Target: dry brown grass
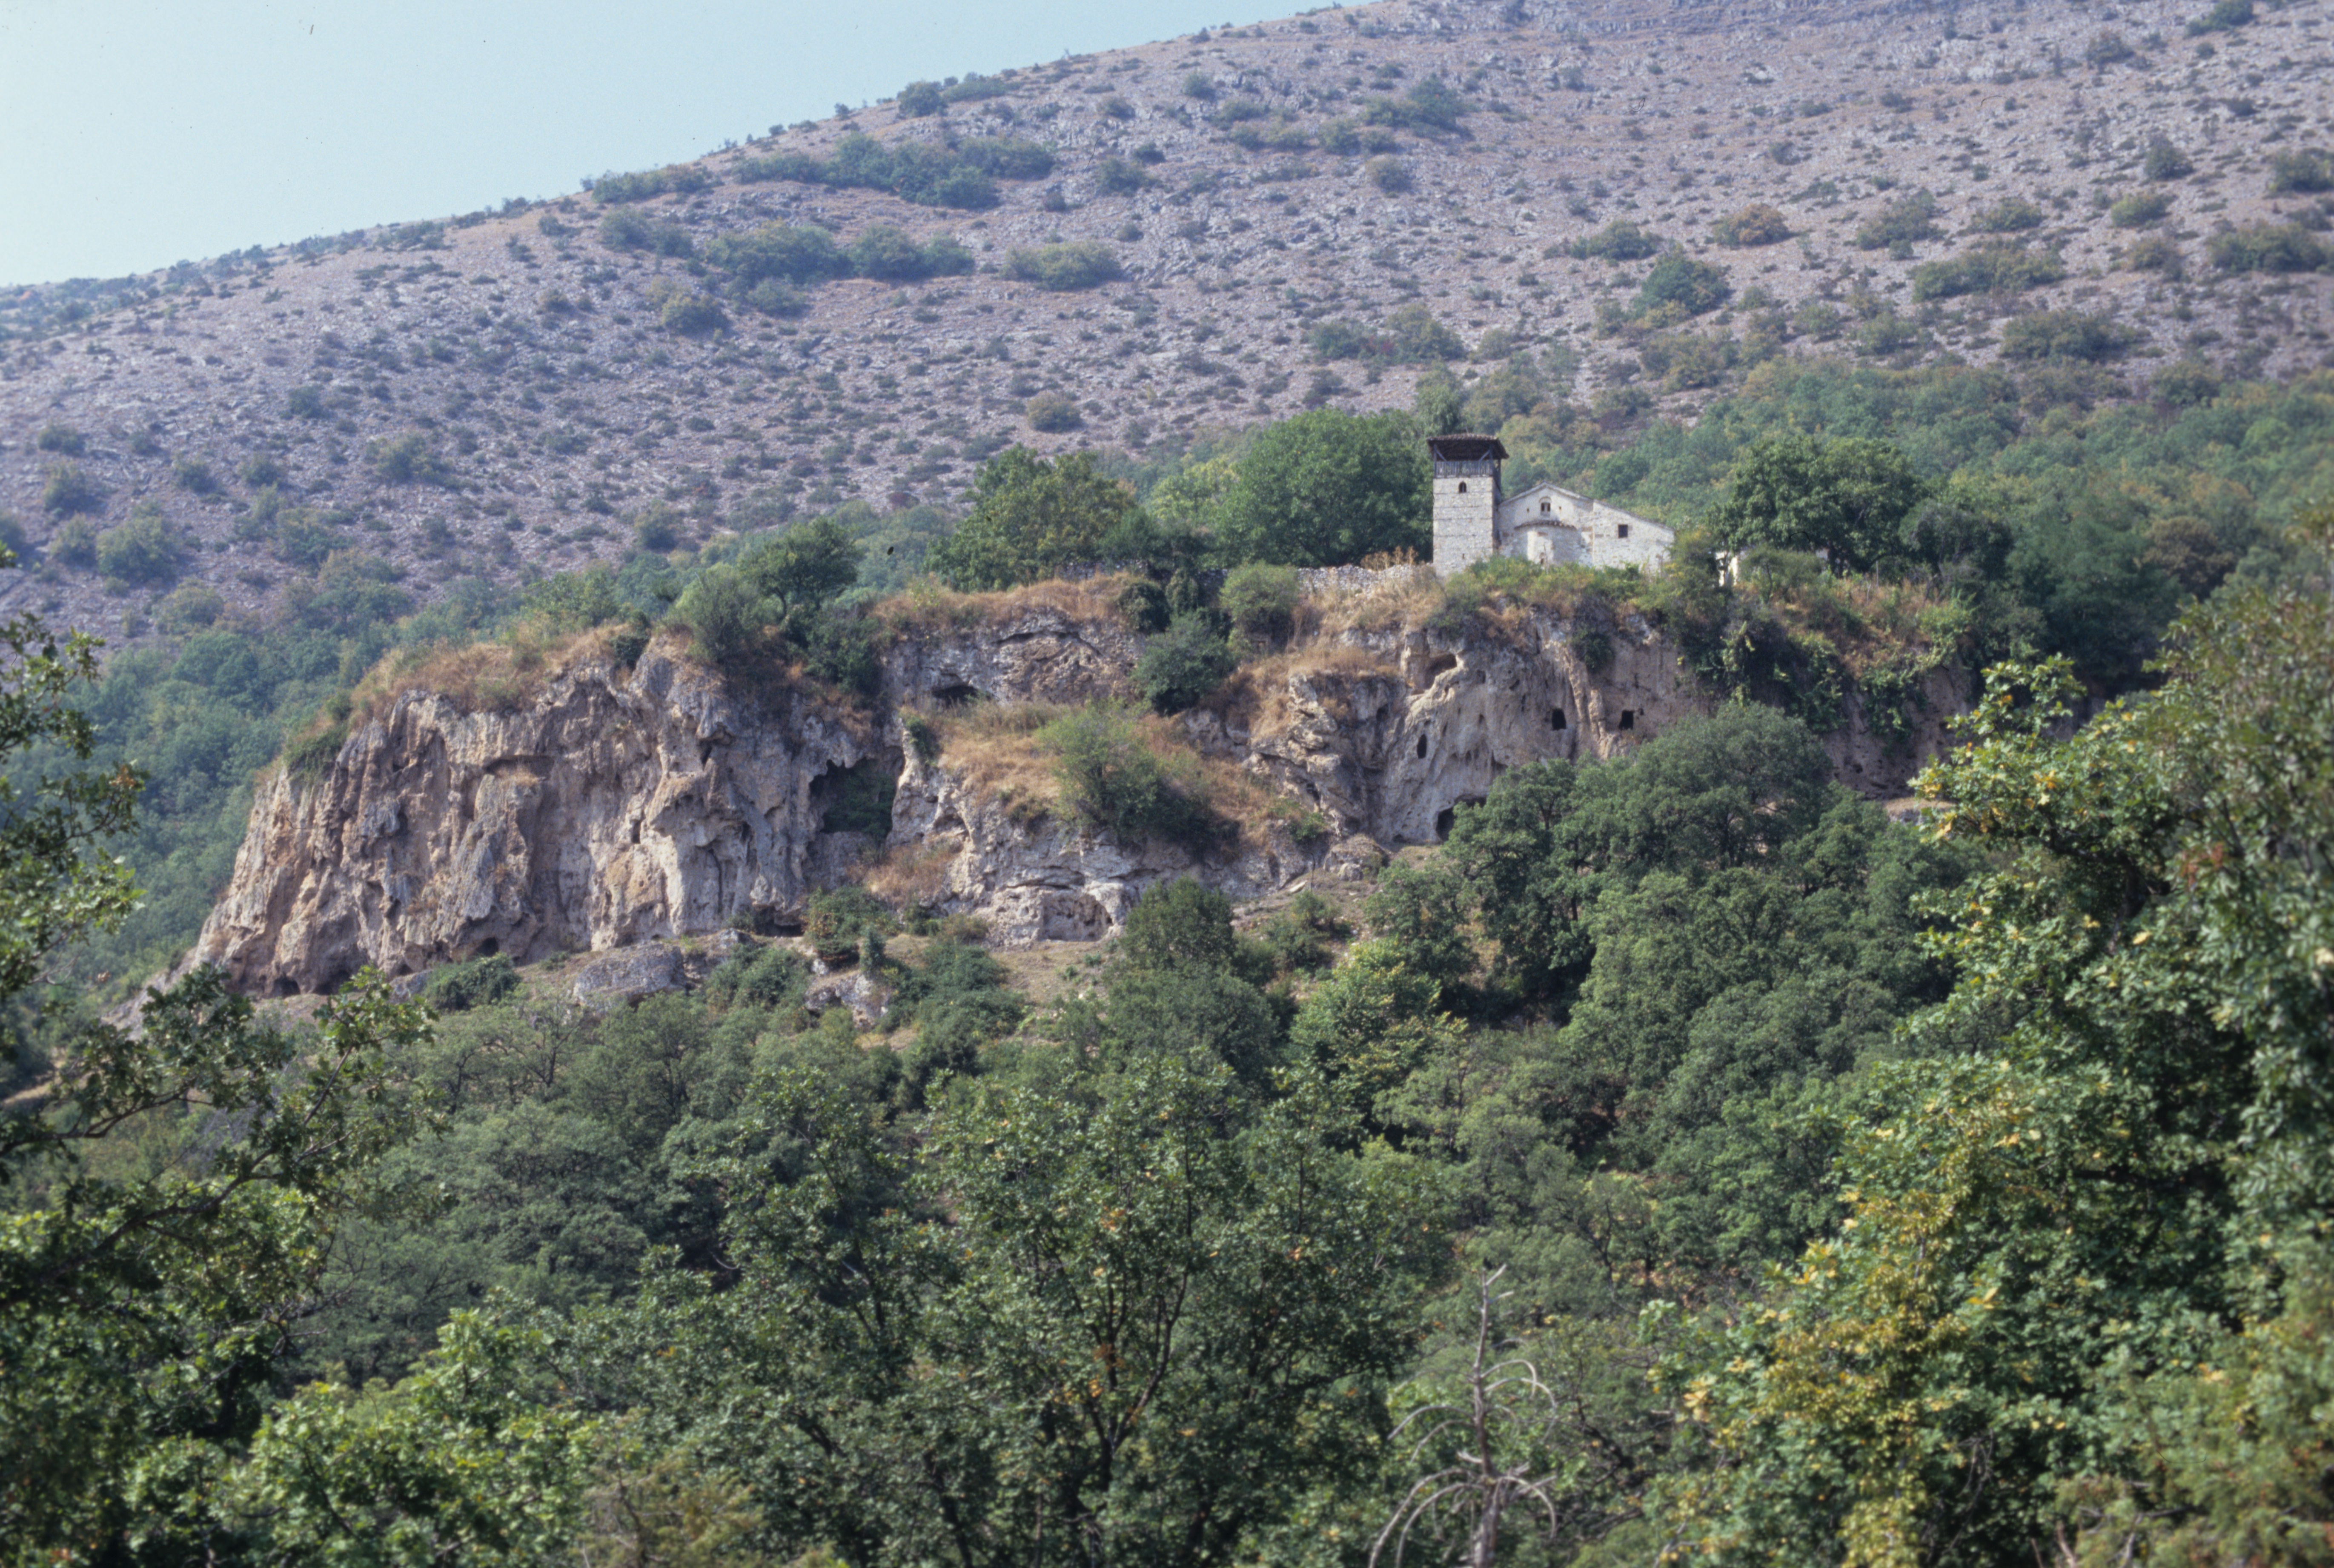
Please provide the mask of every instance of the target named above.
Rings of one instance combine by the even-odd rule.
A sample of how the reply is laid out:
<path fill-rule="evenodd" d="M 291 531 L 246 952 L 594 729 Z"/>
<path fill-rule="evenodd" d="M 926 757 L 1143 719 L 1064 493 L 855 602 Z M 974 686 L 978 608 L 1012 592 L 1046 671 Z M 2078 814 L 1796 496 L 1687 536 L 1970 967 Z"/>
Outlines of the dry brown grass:
<path fill-rule="evenodd" d="M 582 658 L 603 652 L 615 627 L 565 633 L 548 632 L 527 621 L 501 640 L 392 650 L 362 678 L 352 695 L 351 722 L 357 726 L 386 714 L 404 693 L 420 691 L 445 696 L 468 713 L 516 708 L 532 698 L 547 683 Z"/>
<path fill-rule="evenodd" d="M 978 794 L 999 797 L 1011 805 L 1027 803 L 1041 811 L 1051 809 L 1060 796 L 1051 758 L 1037 745 L 1037 731 L 1072 709 L 1050 704 L 978 704 L 926 714 L 940 741 L 940 761 Z"/>
<path fill-rule="evenodd" d="M 945 890 L 948 868 L 960 850 L 958 843 L 943 840 L 890 845 L 862 879 L 869 890 L 900 909 L 926 908 L 939 901 Z"/>
<path fill-rule="evenodd" d="M 1381 582 L 1365 588 L 1309 594 L 1298 603 L 1293 643 L 1333 638 L 1346 632 L 1378 633 L 1406 630 L 1423 624 L 1443 608 L 1447 596 L 1442 582 L 1421 573 Z"/>
<path fill-rule="evenodd" d="M 1849 576 L 1820 579 L 1811 583 L 1765 587 L 1761 592 L 1766 603 L 1798 641 L 1819 641 L 1829 649 L 1850 676 L 1861 680 L 1876 669 L 1951 652 L 1967 629 L 1966 612 L 1924 584 Z"/>
<path fill-rule="evenodd" d="M 1074 581 L 1050 580 L 995 592 L 961 593 L 928 581 L 875 604 L 868 612 L 880 627 L 895 637 L 1001 626 L 1036 610 L 1053 610 L 1079 621 L 1116 617 L 1116 600 L 1131 579 L 1124 574 Z"/>
<path fill-rule="evenodd" d="M 1351 722 L 1353 715 L 1344 703 L 1342 689 L 1351 682 L 1380 677 L 1400 681 L 1400 669 L 1390 658 L 1372 649 L 1338 641 L 1300 641 L 1278 653 L 1241 664 L 1206 705 L 1230 721 L 1243 723 L 1252 735 L 1277 734 L 1288 728 L 1297 717 L 1288 694 L 1292 677 L 1319 677 L 1325 708 L 1340 723 Z"/>

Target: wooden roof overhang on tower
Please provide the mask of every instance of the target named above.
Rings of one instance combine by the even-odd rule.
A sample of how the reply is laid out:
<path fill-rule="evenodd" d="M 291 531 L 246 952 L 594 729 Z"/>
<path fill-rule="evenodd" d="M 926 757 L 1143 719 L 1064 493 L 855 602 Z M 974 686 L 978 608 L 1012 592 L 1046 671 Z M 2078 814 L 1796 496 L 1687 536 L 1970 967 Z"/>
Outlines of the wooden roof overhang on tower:
<path fill-rule="evenodd" d="M 1497 437 L 1476 434 L 1459 434 L 1428 438 L 1428 444 L 1432 459 L 1439 463 L 1479 463 L 1488 460 L 1505 461 L 1509 455 Z"/>

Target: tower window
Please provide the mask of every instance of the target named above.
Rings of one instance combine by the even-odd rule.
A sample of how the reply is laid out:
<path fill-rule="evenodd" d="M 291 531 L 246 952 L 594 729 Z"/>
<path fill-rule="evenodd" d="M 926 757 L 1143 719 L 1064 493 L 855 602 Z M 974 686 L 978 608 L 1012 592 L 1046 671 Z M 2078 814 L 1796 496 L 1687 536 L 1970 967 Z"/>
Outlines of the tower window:
<path fill-rule="evenodd" d="M 1544 499 L 1540 505 L 1540 512 L 1545 515 L 1552 513 L 1552 503 Z"/>
<path fill-rule="evenodd" d="M 1461 479 L 1457 486 L 1457 492 L 1462 494 L 1467 493 L 1468 487 L 1467 483 Z"/>
<path fill-rule="evenodd" d="M 1616 539 L 1625 539 L 1629 537 L 1630 532 L 1630 525 L 1626 524 L 1616 524 L 1615 534 Z"/>

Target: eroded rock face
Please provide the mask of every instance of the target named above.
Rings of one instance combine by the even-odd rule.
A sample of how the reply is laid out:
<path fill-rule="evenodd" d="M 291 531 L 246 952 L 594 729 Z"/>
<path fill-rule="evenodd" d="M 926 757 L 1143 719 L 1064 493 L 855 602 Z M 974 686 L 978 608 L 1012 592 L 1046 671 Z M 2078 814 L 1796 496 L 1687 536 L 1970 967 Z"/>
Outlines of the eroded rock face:
<path fill-rule="evenodd" d="M 1060 812 L 983 794 L 948 758 L 920 757 L 899 727 L 830 708 L 790 689 L 749 695 L 658 644 L 628 671 L 601 655 L 580 658 L 517 708 L 469 712 L 442 694 L 410 692 L 349 739 L 323 779 L 275 775 L 259 793 L 232 882 L 190 957 L 221 964 L 243 990 L 276 995 L 326 989 L 368 962 L 394 976 L 497 950 L 519 961 L 718 931 L 738 916 L 791 919 L 813 890 L 856 875 L 874 841 L 822 828 L 825 802 L 842 769 L 898 770 L 887 868 L 940 912 L 978 914 L 1005 944 L 1108 937 L 1147 888 L 1189 874 L 1240 899 L 1283 889 L 1300 878 L 1359 876 L 1401 844 L 1437 842 L 1505 771 L 1549 758 L 1610 759 L 1712 706 L 1661 638 L 1639 622 L 1581 631 L 1551 610 L 1513 615 L 1499 630 L 1346 631 L 1260 669 L 1242 695 L 1183 717 L 1194 746 L 1249 773 L 1296 808 L 1206 849 L 1115 842 Z M 930 707 L 971 699 L 1063 704 L 1125 694 L 1140 645 L 1114 615 L 1039 605 L 993 624 L 904 639 L 886 657 L 887 707 Z M 1851 691 L 1846 726 L 1823 738 L 1843 781 L 1869 796 L 1891 796 L 1944 744 L 1943 720 L 1963 707 L 1952 682 L 1937 678 L 1901 728 L 1868 726 Z"/>
<path fill-rule="evenodd" d="M 265 995 L 327 989 L 366 963 L 394 976 L 480 954 L 503 953 L 518 961 L 718 929 L 734 916 L 798 911 L 822 858 L 822 799 L 833 773 L 871 760 L 872 739 L 791 691 L 747 700 L 709 672 L 653 648 L 629 671 L 591 656 L 559 672 L 519 708 L 468 712 L 443 695 L 410 691 L 349 737 L 323 778 L 305 781 L 281 771 L 260 789 L 229 888 L 205 927 L 192 957 L 222 965 L 238 988 Z"/>

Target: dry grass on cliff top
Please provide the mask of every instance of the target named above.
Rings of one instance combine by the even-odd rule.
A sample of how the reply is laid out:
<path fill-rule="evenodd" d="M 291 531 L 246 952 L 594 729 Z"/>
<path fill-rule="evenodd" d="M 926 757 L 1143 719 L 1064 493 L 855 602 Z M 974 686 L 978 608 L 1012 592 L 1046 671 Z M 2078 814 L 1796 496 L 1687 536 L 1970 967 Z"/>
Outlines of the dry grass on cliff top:
<path fill-rule="evenodd" d="M 1122 573 L 1075 581 L 1055 579 L 990 592 L 960 592 L 928 579 L 871 607 L 868 613 L 880 629 L 896 637 L 998 627 L 1036 611 L 1054 611 L 1077 621 L 1117 619 L 1116 601 L 1132 578 Z"/>

